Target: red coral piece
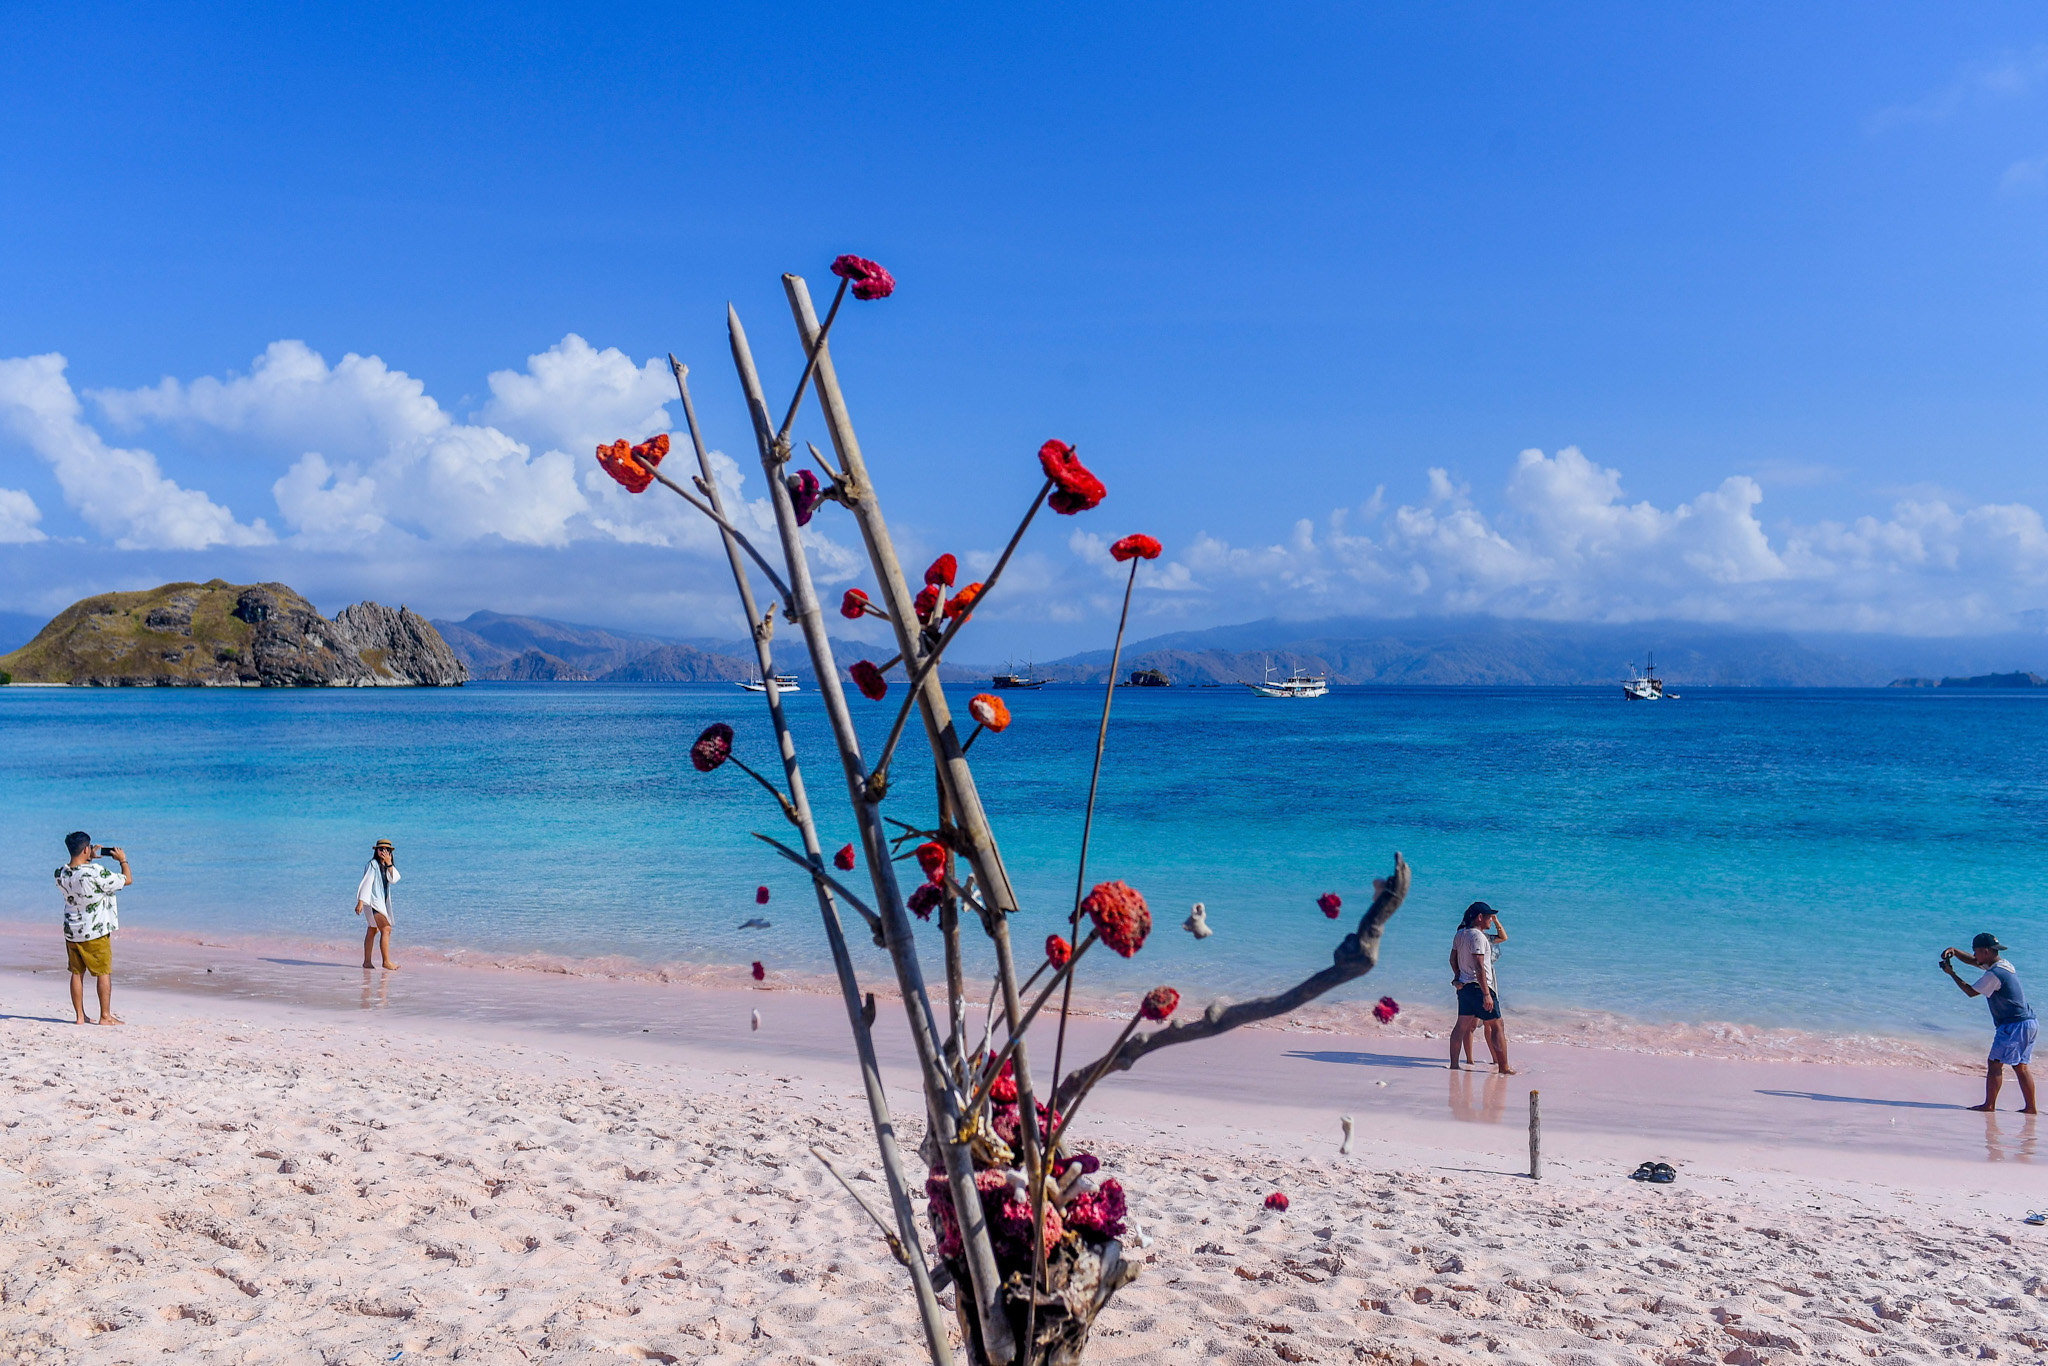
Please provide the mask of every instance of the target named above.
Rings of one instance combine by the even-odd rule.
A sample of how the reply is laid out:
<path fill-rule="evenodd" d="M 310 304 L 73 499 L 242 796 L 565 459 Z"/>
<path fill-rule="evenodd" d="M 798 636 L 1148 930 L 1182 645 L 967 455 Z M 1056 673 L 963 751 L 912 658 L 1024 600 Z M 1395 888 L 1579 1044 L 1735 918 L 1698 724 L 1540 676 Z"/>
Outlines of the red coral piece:
<path fill-rule="evenodd" d="M 974 582 L 960 589 L 946 604 L 944 610 L 944 617 L 949 620 L 957 617 L 964 618 L 968 616 L 984 590 L 984 583 Z"/>
<path fill-rule="evenodd" d="M 1014 1059 L 1005 1059 L 1001 1068 L 991 1083 L 989 1093 L 991 1100 L 1004 1105 L 1016 1105 L 1019 1094 L 1014 1074 Z"/>
<path fill-rule="evenodd" d="M 623 439 L 596 448 L 596 457 L 606 472 L 629 491 L 636 494 L 645 490 L 653 481 L 652 471 L 669 451 L 669 438 L 665 432 L 638 445 L 631 445 Z"/>
<path fill-rule="evenodd" d="M 851 291 L 858 299 L 869 301 L 885 298 L 892 294 L 896 283 L 890 272 L 875 262 L 849 254 L 837 257 L 831 267 L 832 273 L 851 281 Z"/>
<path fill-rule="evenodd" d="M 1281 1212 L 1288 1210 L 1290 1203 L 1288 1196 L 1281 1191 L 1274 1191 L 1265 1198 L 1264 1205 L 1265 1209 Z"/>
<path fill-rule="evenodd" d="M 977 694 L 970 701 L 969 708 L 970 714 L 977 722 L 993 732 L 1002 733 L 1011 723 L 1011 714 L 1005 702 L 992 694 Z"/>
<path fill-rule="evenodd" d="M 708 773 L 719 767 L 730 757 L 734 732 L 730 726 L 721 722 L 707 727 L 693 744 L 690 753 L 693 766 L 700 772 Z"/>
<path fill-rule="evenodd" d="M 1081 910 L 1090 916 L 1103 942 L 1122 957 L 1131 958 L 1143 945 L 1151 929 L 1151 917 L 1143 896 L 1122 880 L 1097 884 L 1082 902 Z"/>
<path fill-rule="evenodd" d="M 928 620 L 938 607 L 942 590 L 938 585 L 928 585 L 918 592 L 914 600 L 914 608 L 919 620 Z"/>
<path fill-rule="evenodd" d="M 1125 1222 L 1128 1212 L 1125 1194 L 1116 1178 L 1106 1178 L 1097 1190 L 1079 1192 L 1069 1201 L 1065 1215 L 1066 1224 L 1098 1240 L 1118 1238 L 1125 1232 Z"/>
<path fill-rule="evenodd" d="M 861 589 L 853 588 L 847 590 L 842 600 L 840 611 L 841 615 L 850 620 L 857 620 L 867 614 L 870 604 L 869 596 Z"/>
<path fill-rule="evenodd" d="M 753 962 L 751 972 L 753 980 L 762 982 L 765 978 L 765 969 L 764 964 L 760 961 Z"/>
<path fill-rule="evenodd" d="M 1337 919 L 1342 909 L 1342 899 L 1337 893 L 1326 893 L 1318 898 L 1317 905 L 1329 919 Z"/>
<path fill-rule="evenodd" d="M 926 569 L 923 582 L 927 585 L 941 585 L 949 587 L 957 582 L 958 563 L 956 557 L 949 552 L 941 555 Z"/>
<path fill-rule="evenodd" d="M 888 685 L 879 668 L 870 661 L 862 660 L 852 665 L 849 670 L 850 675 L 861 693 L 870 700 L 881 700 L 888 694 Z"/>
<path fill-rule="evenodd" d="M 816 475 L 808 469 L 802 469 L 785 481 L 792 501 L 795 520 L 800 527 L 808 525 L 820 503 L 825 499 L 824 491 Z"/>
<path fill-rule="evenodd" d="M 1383 996 L 1373 1009 L 1372 1013 L 1379 1022 L 1383 1024 L 1391 1022 L 1400 1012 L 1400 1005 L 1391 996 Z"/>
<path fill-rule="evenodd" d="M 756 904 L 761 905 L 768 904 L 771 898 L 770 889 L 766 886 L 757 886 L 756 897 Z"/>
<path fill-rule="evenodd" d="M 1121 538 L 1110 547 L 1114 559 L 1119 562 L 1140 558 L 1148 560 L 1156 559 L 1162 552 L 1163 547 L 1157 539 L 1143 534 L 1133 534 Z"/>
<path fill-rule="evenodd" d="M 856 858 L 854 846 L 850 842 L 836 853 L 833 860 L 836 867 L 842 871 L 851 871 L 856 865 Z"/>
<path fill-rule="evenodd" d="M 1177 989 L 1161 985 L 1147 993 L 1140 1006 L 1140 1016 L 1148 1021 L 1163 1022 L 1171 1016 L 1177 1007 L 1180 998 Z"/>
<path fill-rule="evenodd" d="M 946 866 L 949 852 L 944 844 L 934 841 L 929 841 L 917 847 L 914 856 L 928 882 L 938 883 Z"/>
<path fill-rule="evenodd" d="M 1045 943 L 1045 950 L 1047 959 L 1055 969 L 1064 968 L 1071 959 L 1073 951 L 1072 946 L 1064 937 L 1054 934 L 1048 936 Z"/>
<path fill-rule="evenodd" d="M 1106 498 L 1106 487 L 1077 460 L 1074 447 L 1056 439 L 1045 442 L 1039 453 L 1041 467 L 1046 477 L 1058 486 L 1049 499 L 1050 506 L 1060 515 L 1071 515 L 1094 508 Z"/>
<path fill-rule="evenodd" d="M 934 909 L 940 904 L 942 893 L 939 887 L 930 883 L 925 883 L 916 888 L 907 899 L 907 907 L 921 919 L 929 920 Z"/>

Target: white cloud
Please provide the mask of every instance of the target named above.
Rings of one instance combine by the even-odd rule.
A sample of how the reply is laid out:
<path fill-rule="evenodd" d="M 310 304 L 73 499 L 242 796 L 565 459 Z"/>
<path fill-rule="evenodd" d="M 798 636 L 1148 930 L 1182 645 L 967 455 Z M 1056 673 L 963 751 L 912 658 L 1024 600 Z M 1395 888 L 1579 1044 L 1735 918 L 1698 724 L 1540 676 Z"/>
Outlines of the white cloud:
<path fill-rule="evenodd" d="M 1522 451 L 1490 516 L 1441 468 L 1428 471 L 1428 497 L 1386 511 L 1378 493 L 1360 509 L 1333 511 L 1322 529 L 1302 518 L 1281 545 L 1239 546 L 1205 532 L 1161 561 L 1144 578 L 1165 593 L 1140 594 L 1148 615 L 1224 618 L 1279 612 L 1286 616 L 1484 614 L 1564 620 L 1620 621 L 1671 618 L 1819 629 L 1881 630 L 1930 634 L 2010 629 L 2021 614 L 2048 603 L 2048 528 L 2034 508 L 2013 504 L 1959 507 L 1942 498 L 1901 500 L 1887 517 L 1780 527 L 1774 537 L 1757 516 L 1764 490 L 1740 474 L 1670 509 L 1624 499 L 1620 474 L 1567 447 L 1553 455 Z M 1076 530 L 1068 543 L 1088 581 L 1110 564 L 1102 537 Z M 1073 591 L 1099 599 L 1099 588 L 1079 585 Z"/>
<path fill-rule="evenodd" d="M 151 451 L 111 447 L 81 418 L 82 408 L 65 375 L 67 361 L 61 354 L 0 360 L 0 425 L 52 466 L 67 503 L 78 510 L 88 524 L 130 549 L 202 549 L 218 545 L 257 545 L 276 539 L 261 519 L 247 526 L 236 522 L 229 509 L 165 477 Z"/>
<path fill-rule="evenodd" d="M 2004 52 L 1993 58 L 1968 65 L 1949 83 L 1917 100 L 1878 111 L 1866 121 L 1870 131 L 1878 134 L 1903 125 L 1944 123 L 1966 109 L 1987 104 L 2017 100 L 2029 94 L 2048 77 L 2048 46 L 2037 46 L 2022 52 Z"/>
<path fill-rule="evenodd" d="M 0 544 L 23 544 L 46 540 L 46 535 L 37 527 L 42 514 L 29 494 L 23 491 L 0 488 Z"/>
<path fill-rule="evenodd" d="M 559 548 L 589 538 L 709 554 L 720 550 L 714 526 L 665 491 L 631 495 L 601 471 L 592 457 L 596 446 L 623 437 L 637 441 L 667 430 L 674 382 L 662 359 L 638 365 L 616 348 L 599 349 L 570 333 L 553 347 L 528 357 L 525 371 L 500 370 L 487 377 L 491 397 L 469 422 L 456 421 L 427 391 L 423 382 L 373 356 L 349 354 L 332 365 L 301 341 L 275 341 L 243 375 L 165 380 L 143 389 L 94 391 L 91 396 L 110 425 L 131 430 L 155 424 L 221 433 L 287 466 L 270 488 L 296 543 L 312 548 L 389 547 L 393 539 L 462 545 L 493 537 L 518 545 Z M 730 517 L 765 550 L 773 543 L 773 519 L 765 499 L 746 500 L 741 465 L 715 451 L 710 458 Z M 829 584 L 859 572 L 858 555 L 815 530 L 806 533 L 818 579 Z M 669 468 L 696 474 L 694 454 L 685 434 L 675 440 Z"/>

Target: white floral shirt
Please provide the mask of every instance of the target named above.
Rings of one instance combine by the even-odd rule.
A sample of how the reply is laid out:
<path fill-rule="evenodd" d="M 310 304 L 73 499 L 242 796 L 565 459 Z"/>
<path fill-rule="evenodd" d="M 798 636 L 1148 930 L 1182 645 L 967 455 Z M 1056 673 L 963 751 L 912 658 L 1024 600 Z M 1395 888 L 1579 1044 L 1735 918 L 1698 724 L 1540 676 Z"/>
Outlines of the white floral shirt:
<path fill-rule="evenodd" d="M 81 865 L 60 867 L 55 872 L 55 879 L 65 898 L 63 924 L 66 941 L 86 942 L 107 936 L 118 928 L 118 913 L 115 893 L 126 884 L 123 875 L 96 863 L 88 862 Z"/>

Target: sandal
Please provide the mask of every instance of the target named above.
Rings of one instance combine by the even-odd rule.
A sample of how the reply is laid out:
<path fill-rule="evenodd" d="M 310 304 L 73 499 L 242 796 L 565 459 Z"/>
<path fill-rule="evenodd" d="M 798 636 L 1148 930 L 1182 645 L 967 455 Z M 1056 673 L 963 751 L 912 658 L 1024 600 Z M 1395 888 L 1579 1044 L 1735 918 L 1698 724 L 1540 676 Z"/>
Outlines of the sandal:
<path fill-rule="evenodd" d="M 1675 1182 L 1677 1175 L 1676 1169 L 1667 1163 L 1659 1162 L 1654 1165 L 1648 1180 L 1653 1183 L 1660 1184 L 1669 1184 Z"/>
<path fill-rule="evenodd" d="M 2023 1223 L 2035 1226 L 2048 1225 L 2048 1213 L 2032 1211 L 2024 1218 Z"/>
<path fill-rule="evenodd" d="M 1637 1181 L 1648 1181 L 1653 1179 L 1656 1164 L 1646 1160 L 1630 1175 L 1629 1179 Z"/>

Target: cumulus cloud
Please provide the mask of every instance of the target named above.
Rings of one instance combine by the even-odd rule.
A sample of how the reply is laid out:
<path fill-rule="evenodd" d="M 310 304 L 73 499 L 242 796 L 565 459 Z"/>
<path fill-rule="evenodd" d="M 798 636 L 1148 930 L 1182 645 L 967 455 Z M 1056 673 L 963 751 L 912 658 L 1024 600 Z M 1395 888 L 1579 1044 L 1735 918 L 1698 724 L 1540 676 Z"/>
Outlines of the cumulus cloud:
<path fill-rule="evenodd" d="M 1901 501 L 1887 517 L 1767 528 L 1758 515 L 1765 493 L 1754 479 L 1738 475 L 1670 509 L 1624 498 L 1621 474 L 1569 449 L 1521 452 L 1490 514 L 1442 469 L 1429 470 L 1427 497 L 1388 510 L 1379 494 L 1358 509 L 1336 509 L 1322 524 L 1302 518 L 1283 543 L 1244 547 L 1205 532 L 1160 563 L 1143 609 L 1152 615 L 1247 615 L 1278 610 L 1285 616 L 1486 614 L 1561 620 L 1622 621 L 1669 618 L 1819 629 L 1855 629 L 1934 634 L 2011 628 L 2019 616 L 2048 602 L 2048 529 L 2035 509 L 2014 503 L 1958 507 L 1942 499 Z M 1099 573 L 1108 559 L 1099 537 L 1076 531 L 1068 544 L 1083 567 Z"/>
<path fill-rule="evenodd" d="M 223 439 L 281 470 L 269 488 L 294 545 L 308 549 L 389 553 L 395 542 L 462 546 L 494 538 L 518 546 L 558 548 L 589 539 L 710 554 L 720 548 L 714 527 L 663 492 L 632 496 L 599 470 L 591 457 L 598 443 L 667 432 L 675 382 L 661 359 L 637 364 L 616 348 L 600 349 L 571 333 L 547 350 L 527 357 L 526 368 L 489 374 L 490 399 L 465 422 L 444 409 L 420 380 L 376 357 L 349 353 L 333 364 L 299 340 L 272 342 L 244 374 L 181 380 L 170 376 L 146 388 L 89 391 L 106 425 L 128 432 L 157 427 Z M 746 498 L 747 477 L 737 462 L 715 451 L 710 461 L 729 515 L 744 533 L 772 538 L 774 523 L 765 498 Z M 815 528 L 807 536 L 819 580 L 830 583 L 859 571 L 859 557 Z M 81 442 L 97 442 L 65 385 L 71 433 Z M 686 438 L 673 456 L 696 470 Z"/>
<path fill-rule="evenodd" d="M 37 527 L 42 514 L 29 494 L 23 491 L 0 488 L 0 544 L 26 544 L 44 540 L 47 536 Z"/>
<path fill-rule="evenodd" d="M 202 549 L 218 545 L 257 545 L 275 540 L 261 518 L 248 526 L 237 522 L 229 509 L 213 502 L 204 492 L 184 488 L 162 474 L 156 456 L 147 450 L 111 447 L 82 418 L 82 407 L 66 376 L 67 360 L 59 353 L 0 361 L 0 426 L 52 467 L 66 501 L 94 528 L 127 549 Z"/>

